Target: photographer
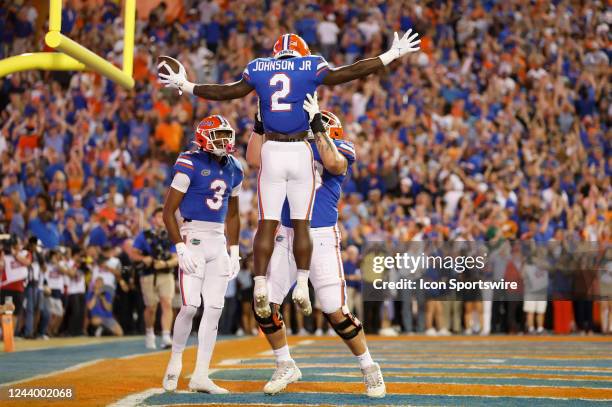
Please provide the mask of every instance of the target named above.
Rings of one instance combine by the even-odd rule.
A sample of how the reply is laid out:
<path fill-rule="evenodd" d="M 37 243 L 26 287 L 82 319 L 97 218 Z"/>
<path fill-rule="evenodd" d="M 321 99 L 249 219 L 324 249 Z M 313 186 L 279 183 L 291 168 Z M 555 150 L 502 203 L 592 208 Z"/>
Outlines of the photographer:
<path fill-rule="evenodd" d="M 28 273 L 27 284 L 25 290 L 25 296 L 26 302 L 24 336 L 31 339 L 35 338 L 34 325 L 36 313 L 40 311 L 39 327 L 38 331 L 41 337 L 46 334 L 47 325 L 49 318 L 49 313 L 46 307 L 42 288 L 43 276 L 45 265 L 43 252 L 41 247 L 37 245 L 38 241 L 37 237 L 31 237 L 28 241 L 26 248 L 28 255 L 32 261 L 28 268 Z"/>
<path fill-rule="evenodd" d="M 49 336 L 58 336 L 65 312 L 64 305 L 65 282 L 64 277 L 66 270 L 61 265 L 65 259 L 66 253 L 65 248 L 61 247 L 50 251 L 48 260 L 44 275 L 45 284 L 43 288 L 46 298 L 47 305 L 50 315 L 50 319 L 48 327 L 48 332 Z"/>
<path fill-rule="evenodd" d="M 84 334 L 83 329 L 85 314 L 85 296 L 86 290 L 85 277 L 89 270 L 87 265 L 83 259 L 81 251 L 77 246 L 72 249 L 71 257 L 59 263 L 64 273 L 67 299 L 66 304 L 66 320 L 64 325 L 66 329 L 67 334 L 71 336 L 80 336 Z"/>
<path fill-rule="evenodd" d="M 95 336 L 101 336 L 105 327 L 115 336 L 123 336 L 123 330 L 113 316 L 112 294 L 104 289 L 104 282 L 102 277 L 97 277 L 94 281 L 92 286 L 88 292 L 86 298 L 86 303 L 90 319 L 89 318 L 90 327 L 95 329 Z"/>
<path fill-rule="evenodd" d="M 119 255 L 119 259 L 121 263 L 121 274 L 114 301 L 114 308 L 116 317 L 122 328 L 125 334 L 138 334 L 144 331 L 144 325 L 143 318 L 144 306 L 137 276 L 137 271 L 134 263 L 130 258 L 128 254 L 131 250 L 133 243 L 132 239 L 126 239 L 122 244 L 122 249 Z"/>
<path fill-rule="evenodd" d="M 110 293 L 114 297 L 117 286 L 117 284 L 123 284 L 121 277 L 121 262 L 116 255 L 117 251 L 115 247 L 109 244 L 105 244 L 102 248 L 100 254 L 97 258 L 93 267 L 90 285 L 91 287 L 98 277 L 102 277 L 104 289 Z"/>
<path fill-rule="evenodd" d="M 18 318 L 21 313 L 22 308 L 25 285 L 28 274 L 28 267 L 31 263 L 31 259 L 26 250 L 22 250 L 18 241 L 9 235 L 0 235 L 0 243 L 1 247 L 0 256 L 0 304 L 5 304 L 8 297 L 11 297 L 15 308 L 13 315 L 14 321 L 15 332 L 18 332 Z"/>
<path fill-rule="evenodd" d="M 142 231 L 136 236 L 129 254 L 132 261 L 140 263 L 140 281 L 145 308 L 144 317 L 146 331 L 145 344 L 148 349 L 156 349 L 156 340 L 154 330 L 155 318 L 158 302 L 161 306 L 162 347 L 171 347 L 170 331 L 172 323 L 172 300 L 174 296 L 175 288 L 174 271 L 178 263 L 177 257 L 174 253 L 174 246 L 169 239 L 163 223 L 163 208 L 157 207 L 153 213 L 151 220 L 152 228 Z"/>

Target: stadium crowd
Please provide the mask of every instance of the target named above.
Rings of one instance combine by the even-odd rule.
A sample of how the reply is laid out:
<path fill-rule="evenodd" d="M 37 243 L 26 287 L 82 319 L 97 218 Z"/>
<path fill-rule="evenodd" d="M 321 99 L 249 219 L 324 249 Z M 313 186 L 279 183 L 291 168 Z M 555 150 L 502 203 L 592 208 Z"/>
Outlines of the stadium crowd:
<path fill-rule="evenodd" d="M 347 181 L 339 208 L 349 299 L 369 332 L 395 335 L 399 330 L 432 334 L 542 331 L 546 312 L 546 327 L 559 332 L 612 331 L 612 274 L 609 256 L 599 260 L 595 280 L 602 300 L 551 301 L 554 307 L 521 307 L 521 302 L 483 301 L 483 293 L 464 299 L 438 297 L 416 298 L 399 293 L 383 302 L 363 301 L 361 285 L 372 281 L 372 255 L 367 242 L 385 242 L 388 248 L 400 242 L 424 240 L 502 242 L 522 240 L 609 244 L 611 235 L 612 173 L 609 72 L 611 15 L 604 2 L 536 1 L 279 1 L 164 1 L 137 22 L 134 68 L 135 88 L 129 92 L 91 72 L 25 72 L 12 74 L 0 81 L 0 229 L 12 237 L 3 242 L 3 281 L 10 263 L 28 269 L 26 278 L 2 284 L 0 295 L 14 297 L 19 333 L 25 336 L 99 334 L 143 333 L 142 306 L 137 269 L 127 250 L 140 231 L 148 227 L 154 210 L 162 203 L 177 153 L 188 146 L 198 120 L 209 114 L 223 114 L 237 130 L 238 158 L 243 158 L 256 108 L 256 95 L 229 102 L 199 100 L 161 89 L 156 81 L 156 55 L 172 55 L 184 62 L 192 81 L 218 83 L 236 81 L 251 58 L 268 55 L 279 34 L 294 31 L 335 67 L 385 52 L 393 32 L 412 28 L 422 35 L 421 52 L 357 83 L 319 90 L 320 105 L 341 117 L 350 140 L 356 144 L 358 158 Z M 61 32 L 120 66 L 122 51 L 121 9 L 115 1 L 81 2 L 68 0 L 63 11 Z M 242 218 L 241 247 L 244 269 L 228 289 L 221 332 L 249 334 L 256 329 L 250 315 L 250 251 L 257 222 L 255 172 L 247 170 L 240 201 Z M 0 58 L 43 49 L 46 16 L 29 2 L 0 1 Z M 305 321 L 287 305 L 285 318 L 297 333 L 324 331 L 320 313 Z M 508 252 L 497 276 L 523 279 L 527 262 Z M 169 10 L 178 11 L 178 20 L 168 20 Z M 537 265 L 544 270 L 556 267 L 552 259 L 548 265 Z"/>

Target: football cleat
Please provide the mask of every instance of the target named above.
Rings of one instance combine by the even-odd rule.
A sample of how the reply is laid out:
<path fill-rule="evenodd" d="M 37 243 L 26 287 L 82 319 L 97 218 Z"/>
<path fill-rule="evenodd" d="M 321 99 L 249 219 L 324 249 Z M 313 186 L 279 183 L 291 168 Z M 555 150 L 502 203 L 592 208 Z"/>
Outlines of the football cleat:
<path fill-rule="evenodd" d="M 198 377 L 192 376 L 188 385 L 190 391 L 198 392 L 202 392 L 210 394 L 228 394 L 229 392 L 228 390 L 217 385 L 208 377 Z"/>
<path fill-rule="evenodd" d="M 255 312 L 259 317 L 264 318 L 268 318 L 271 314 L 271 309 L 268 296 L 267 287 L 265 279 L 255 279 L 254 286 L 254 308 Z"/>
<path fill-rule="evenodd" d="M 307 44 L 299 35 L 290 33 L 282 35 L 278 38 L 273 48 L 273 58 L 278 59 L 284 57 L 303 57 L 311 55 L 310 49 Z"/>
<path fill-rule="evenodd" d="M 163 383 L 163 387 L 165 391 L 172 392 L 176 390 L 178 384 L 178 380 L 182 369 L 182 354 L 175 354 L 173 353 L 170 358 L 166 371 L 164 375 Z"/>
<path fill-rule="evenodd" d="M 378 363 L 374 363 L 366 368 L 361 370 L 364 378 L 364 383 L 366 387 L 366 393 L 368 397 L 375 398 L 383 398 L 386 394 L 386 389 L 384 381 L 380 367 Z"/>
<path fill-rule="evenodd" d="M 271 378 L 266 384 L 263 389 L 265 394 L 271 395 L 279 393 L 286 388 L 288 384 L 298 381 L 302 378 L 301 372 L 293 360 L 277 362 L 276 369 Z"/>
<path fill-rule="evenodd" d="M 309 316 L 312 312 L 312 306 L 310 300 L 308 281 L 307 279 L 302 279 L 298 278 L 297 283 L 293 291 L 292 298 L 293 302 L 299 307 L 304 315 Z"/>

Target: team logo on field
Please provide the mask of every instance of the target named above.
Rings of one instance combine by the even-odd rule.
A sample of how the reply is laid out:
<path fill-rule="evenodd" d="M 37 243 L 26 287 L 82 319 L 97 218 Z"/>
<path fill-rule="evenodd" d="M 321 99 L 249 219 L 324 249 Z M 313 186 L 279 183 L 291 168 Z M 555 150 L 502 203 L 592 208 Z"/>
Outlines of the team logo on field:
<path fill-rule="evenodd" d="M 207 176 L 210 175 L 211 171 L 208 169 L 204 169 L 201 171 L 201 175 L 203 176 Z"/>
<path fill-rule="evenodd" d="M 284 236 L 280 235 L 278 235 L 275 240 L 277 241 L 275 242 L 282 242 L 284 240 Z"/>
<path fill-rule="evenodd" d="M 198 239 L 194 239 L 196 238 L 192 239 L 190 240 L 192 241 L 190 241 L 192 245 L 198 245 L 202 242 Z"/>

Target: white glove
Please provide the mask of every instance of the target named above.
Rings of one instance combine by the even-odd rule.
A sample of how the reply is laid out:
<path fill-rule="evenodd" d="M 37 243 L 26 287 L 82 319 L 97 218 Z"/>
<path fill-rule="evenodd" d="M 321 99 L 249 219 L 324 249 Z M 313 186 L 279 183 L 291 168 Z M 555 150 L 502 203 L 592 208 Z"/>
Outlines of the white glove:
<path fill-rule="evenodd" d="M 312 96 L 310 94 L 306 94 L 306 98 L 303 105 L 304 110 L 309 114 L 309 121 L 312 121 L 317 113 L 320 113 L 320 111 L 318 103 L 317 92 L 314 92 Z"/>
<path fill-rule="evenodd" d="M 165 87 L 178 89 L 180 96 L 185 92 L 192 94 L 195 84 L 190 82 L 186 79 L 186 71 L 183 65 L 179 61 L 175 60 L 179 67 L 179 70 L 176 74 L 169 65 L 163 60 L 158 66 L 158 71 L 163 65 L 168 70 L 169 74 L 158 73 L 159 83 L 165 85 Z"/>
<path fill-rule="evenodd" d="M 230 247 L 230 269 L 229 280 L 235 279 L 241 269 L 240 265 L 239 246 L 237 245 L 233 245 L 231 246 Z"/>
<path fill-rule="evenodd" d="M 197 263 L 193 254 L 189 248 L 182 242 L 178 242 L 175 246 L 178 258 L 179 264 L 180 269 L 187 274 L 192 274 L 196 273 L 197 269 Z"/>
<path fill-rule="evenodd" d="M 419 34 L 415 32 L 411 37 L 410 34 L 412 33 L 412 29 L 409 29 L 400 40 L 397 32 L 394 33 L 394 39 L 391 48 L 386 52 L 380 55 L 379 57 L 384 65 L 387 65 L 396 59 L 401 57 L 409 53 L 419 51 L 420 47 L 419 45 L 421 40 L 416 40 Z"/>

